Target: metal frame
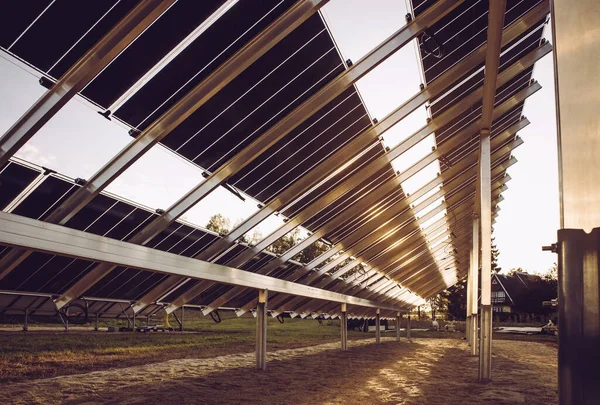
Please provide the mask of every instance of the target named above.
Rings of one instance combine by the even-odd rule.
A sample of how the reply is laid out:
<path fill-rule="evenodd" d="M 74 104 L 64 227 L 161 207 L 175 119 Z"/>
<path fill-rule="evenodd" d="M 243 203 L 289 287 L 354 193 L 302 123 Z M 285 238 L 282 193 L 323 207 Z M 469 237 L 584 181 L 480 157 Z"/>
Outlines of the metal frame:
<path fill-rule="evenodd" d="M 176 0 L 148 0 L 140 3 L 132 10 L 66 72 L 0 139 L 0 166 L 4 165 L 21 147 L 71 99 L 81 90 L 148 27 L 166 11 Z"/>
<path fill-rule="evenodd" d="M 80 189 L 53 211 L 46 221 L 63 225 L 121 174 L 180 124 L 253 63 L 278 43 L 303 22 L 315 13 L 328 0 L 303 0 L 298 2 L 231 57 L 152 123 L 87 181 L 86 185 Z M 0 280 L 26 258 L 28 253 L 21 250 L 15 250 L 4 257 L 0 262 Z M 157 223 L 162 220 L 156 219 L 154 228 L 149 226 L 135 236 L 137 243 L 146 242 L 156 229 Z M 59 308 L 67 304 L 71 299 L 63 295 L 56 303 Z M 158 218 L 168 217 L 167 221 L 175 220 L 170 211 Z M 85 289 L 78 294 L 74 294 L 75 298 L 83 293 Z M 79 292 L 70 290 L 69 294 Z M 101 278 L 96 277 L 94 283 Z M 98 270 L 94 273 L 103 273 Z"/>
<path fill-rule="evenodd" d="M 336 97 L 418 35 L 429 25 L 434 23 L 454 9 L 463 1 L 440 0 L 419 17 L 399 30 L 350 68 L 334 79 L 230 159 L 219 167 L 197 186 L 182 197 L 167 210 L 137 234 L 130 242 L 143 244 L 159 233 L 203 198 L 266 151 L 267 149 L 294 129 L 310 116 Z M 156 125 L 156 120 L 145 132 L 155 130 L 159 134 L 151 137 L 157 142 L 157 136 L 163 137 L 201 105 L 198 99 L 206 101 L 207 97 L 197 97 L 205 89 L 201 87 L 208 79 L 216 77 L 218 73 L 223 72 L 222 66 L 163 115 L 175 121 L 169 125 Z M 59 309 L 83 293 L 112 270 L 112 266 L 97 266 L 88 273 L 55 301 Z M 223 86 L 227 78 L 223 77 L 207 96 L 213 94 Z M 243 49 L 253 44 L 253 41 Z M 173 114 L 180 111 L 179 115 Z M 137 137 L 143 137 L 144 133 Z"/>
<path fill-rule="evenodd" d="M 510 99 L 506 101 L 502 104 L 496 107 L 494 116 L 498 117 L 502 115 L 512 107 L 512 105 L 516 105 L 523 100 L 523 99 L 536 92 L 540 87 L 536 82 L 534 84 L 517 94 Z M 321 272 L 317 272 L 312 274 L 312 278 L 305 280 L 305 283 L 309 282 L 317 278 L 317 274 Z M 275 297 L 273 305 L 277 305 L 280 301 L 280 297 Z M 466 131 L 460 131 L 459 139 L 463 133 L 466 135 L 469 133 Z M 477 131 L 478 126 L 474 124 L 473 128 L 473 132 Z M 415 193 L 412 197 L 416 199 L 420 194 Z M 549 46 L 544 45 L 545 51 L 547 51 Z M 451 169 L 451 172 L 456 170 L 456 166 Z M 421 194 L 423 194 L 430 189 L 428 189 Z M 318 258 L 314 260 L 320 260 Z M 240 314 L 238 311 L 238 315 Z"/>
<path fill-rule="evenodd" d="M 399 310 L 410 307 L 465 276 L 468 248 L 475 233 L 463 223 L 472 210 L 474 195 L 488 196 L 474 203 L 487 217 L 481 227 L 491 227 L 494 211 L 509 178 L 502 171 L 515 160 L 505 154 L 520 143 L 519 138 L 506 142 L 527 120 L 510 124 L 515 117 L 505 119 L 511 129 L 495 127 L 501 134 L 490 141 L 491 124 L 499 108 L 518 104 L 513 97 L 494 109 L 495 88 L 526 69 L 551 49 L 548 44 L 540 47 L 507 69 L 496 79 L 500 49 L 539 21 L 549 2 L 541 3 L 502 32 L 502 25 L 490 11 L 490 42 L 473 52 L 388 116 L 316 166 L 228 235 L 193 259 L 157 251 L 143 246 L 201 199 L 267 150 L 311 115 L 436 21 L 459 5 L 461 1 L 440 0 L 327 85 L 217 169 L 205 180 L 126 243 L 65 228 L 51 223 L 64 224 L 116 177 L 261 55 L 322 6 L 327 1 L 300 1 L 162 116 L 92 178 L 89 183 L 51 214 L 47 224 L 6 214 L 0 214 L 0 242 L 16 247 L 0 264 L 0 279 L 28 254 L 19 247 L 103 262 L 55 302 L 57 308 L 64 308 L 117 265 L 169 274 L 166 279 L 137 303 L 128 303 L 134 317 L 147 306 L 149 313 L 163 308 L 162 303 L 152 304 L 191 278 L 209 280 L 198 284 L 205 289 L 217 282 L 237 286 L 204 308 L 205 313 L 223 305 L 248 288 L 259 289 L 257 321 L 257 368 L 266 367 L 266 341 L 267 289 L 280 294 L 268 305 L 275 308 L 273 315 L 286 308 L 293 308 L 293 316 L 339 315 L 347 320 L 349 303 L 351 317 L 373 317 L 372 309 L 354 308 L 358 305 L 376 309 L 375 319 L 378 326 L 382 316 L 396 317 L 399 326 Z M 291 206 L 321 185 L 376 143 L 379 135 L 424 102 L 443 93 L 462 76 L 461 68 L 482 62 L 487 53 L 484 85 L 433 119 L 421 130 L 368 164 L 301 209 L 283 226 L 258 244 L 222 266 L 201 260 L 213 260 L 225 253 L 244 232 L 281 208 Z M 304 241 L 255 273 L 237 270 L 276 239 L 314 216 L 320 208 L 348 194 L 377 170 L 386 168 L 393 159 L 442 126 L 479 99 L 483 99 L 482 118 L 453 133 L 452 139 L 444 138 L 444 143 L 411 167 L 388 180 L 377 179 L 362 190 L 368 195 L 319 221 L 318 229 Z M 307 277 L 299 285 L 297 274 L 282 280 L 267 276 L 310 244 L 339 229 L 343 229 L 332 249 L 298 271 Z M 391 193 L 395 187 L 444 154 L 452 154 L 459 162 L 411 196 Z M 485 184 L 476 186 L 473 194 L 472 142 L 461 144 L 456 141 L 478 126 L 484 137 L 479 169 Z M 442 218 L 424 229 L 417 226 L 445 209 L 452 210 L 456 222 L 446 231 L 447 219 Z M 446 266 L 438 263 L 444 253 L 444 246 L 435 244 L 448 240 L 457 253 L 451 254 Z M 443 195 L 448 196 L 444 202 L 418 218 L 414 215 Z M 367 263 L 363 276 L 340 278 L 358 264 Z M 414 207 L 408 205 L 439 185 L 444 187 Z M 517 94 L 524 99 L 540 87 L 535 83 Z M 340 269 L 330 271 L 348 258 L 354 260 Z M 505 16 L 502 4 L 489 5 Z M 340 156 L 349 162 L 337 171 Z M 337 254 L 336 258 L 315 271 L 311 271 Z M 342 329 L 342 349 L 347 348 L 347 343 Z M 164 309 L 175 310 L 178 304 L 172 303 Z M 377 327 L 376 339 L 379 344 L 380 333 Z"/>
<path fill-rule="evenodd" d="M 383 306 L 376 302 L 323 290 L 266 276 L 253 274 L 245 271 L 180 256 L 129 243 L 91 234 L 61 226 L 6 213 L 0 212 L 0 243 L 9 246 L 22 247 L 33 250 L 71 257 L 168 274 L 174 274 L 201 279 L 208 279 L 228 284 L 241 285 L 253 288 L 264 289 L 287 294 L 301 295 L 313 298 L 376 308 L 382 308 L 394 311 L 403 310 L 397 306 Z"/>
<path fill-rule="evenodd" d="M 479 217 L 481 233 L 481 274 L 480 278 L 481 290 L 481 319 L 479 377 L 480 381 L 491 381 L 492 342 L 491 269 L 491 235 L 492 231 L 491 214 L 491 165 L 490 134 L 496 91 L 501 84 L 497 82 L 500 54 L 502 45 L 501 40 L 506 8 L 506 0 L 498 0 L 489 3 L 487 43 L 489 44 L 486 57 L 484 87 L 484 92 L 480 130 L 479 187 L 480 198 L 479 211 Z"/>
<path fill-rule="evenodd" d="M 232 259 L 228 264 L 234 267 L 239 267 L 284 235 L 320 211 L 321 207 L 326 206 L 353 189 L 364 181 L 372 174 L 386 167 L 389 162 L 402 154 L 437 129 L 450 122 L 456 114 L 466 110 L 481 97 L 484 87 L 480 87 L 418 131 L 380 157 L 374 160 L 358 172 L 345 179 L 342 183 L 312 202 L 255 246 Z M 512 65 L 501 74 L 498 81 L 498 85 L 502 85 L 530 66 L 538 59 L 548 53 L 551 48 L 549 44 L 545 44 Z M 306 241 L 291 249 L 278 260 L 272 264 L 258 270 L 258 274 L 269 274 L 280 261 L 284 261 L 294 256 L 315 240 L 326 234 L 329 227 L 325 226 L 317 231 Z M 442 145 L 441 150 L 433 152 L 389 182 L 399 183 L 405 181 L 439 156 L 450 150 L 451 145 L 446 146 Z M 206 307 L 203 311 L 205 315 L 243 292 L 242 288 L 236 288 L 228 292 Z M 177 306 L 185 303 L 213 285 L 205 282 L 196 285 L 185 293 L 185 298 L 178 300 Z M 460 132 L 469 133 L 472 128 L 478 127 L 479 123 L 475 122 Z M 497 108 L 499 112 L 512 103 L 506 102 Z M 387 120 L 393 121 L 394 113 L 391 113 L 383 122 Z M 346 253 L 344 258 L 338 259 L 331 267 L 350 255 Z M 502 115 L 494 110 L 494 117 Z M 176 305 L 171 305 L 169 310 L 174 310 Z M 345 217 L 353 214 L 340 214 Z M 368 191 L 373 193 L 373 188 Z"/>

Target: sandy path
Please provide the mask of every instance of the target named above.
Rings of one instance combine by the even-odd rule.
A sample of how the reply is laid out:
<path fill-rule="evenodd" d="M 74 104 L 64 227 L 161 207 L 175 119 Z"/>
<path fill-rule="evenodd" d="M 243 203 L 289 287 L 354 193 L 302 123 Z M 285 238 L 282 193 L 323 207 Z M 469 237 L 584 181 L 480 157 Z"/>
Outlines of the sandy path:
<path fill-rule="evenodd" d="M 375 346 L 372 340 L 350 342 L 351 351 L 346 353 L 339 351 L 339 344 L 327 344 L 303 348 L 276 351 L 268 354 L 268 369 L 264 373 L 254 370 L 254 354 L 242 354 L 223 356 L 210 359 L 182 359 L 133 367 L 107 370 L 76 375 L 36 380 L 5 386 L 0 392 L 0 403 L 132 404 L 251 403 L 287 404 L 476 404 L 483 403 L 506 404 L 557 404 L 556 349 L 539 343 L 510 341 L 494 341 L 494 382 L 490 384 L 477 384 L 477 358 L 468 355 L 464 341 L 452 339 L 418 339 L 410 343 L 396 343 L 390 338 L 384 338 L 381 346 Z"/>

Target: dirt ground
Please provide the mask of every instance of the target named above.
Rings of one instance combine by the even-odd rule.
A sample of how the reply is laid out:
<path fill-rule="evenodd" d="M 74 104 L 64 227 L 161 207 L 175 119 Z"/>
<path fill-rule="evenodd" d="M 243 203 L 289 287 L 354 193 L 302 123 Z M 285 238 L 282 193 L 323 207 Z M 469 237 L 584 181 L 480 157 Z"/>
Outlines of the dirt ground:
<path fill-rule="evenodd" d="M 542 343 L 515 341 L 494 341 L 493 382 L 486 384 L 477 383 L 477 358 L 469 355 L 465 341 L 454 339 L 432 339 L 422 338 L 398 343 L 385 336 L 377 347 L 371 339 L 350 342 L 350 352 L 341 352 L 337 343 L 268 352 L 268 367 L 266 371 L 254 370 L 254 353 L 236 354 L 204 359 L 180 359 L 126 368 L 121 368 L 4 385 L 0 393 L 0 403 L 27 404 L 163 404 L 167 403 L 188 404 L 260 404 L 462 404 L 557 404 L 556 348 Z"/>

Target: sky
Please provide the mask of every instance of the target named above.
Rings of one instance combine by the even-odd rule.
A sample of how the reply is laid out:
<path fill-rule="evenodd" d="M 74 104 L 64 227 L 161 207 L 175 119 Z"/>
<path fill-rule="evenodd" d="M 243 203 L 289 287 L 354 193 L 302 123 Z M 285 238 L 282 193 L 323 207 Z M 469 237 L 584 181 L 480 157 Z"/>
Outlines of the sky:
<path fill-rule="evenodd" d="M 559 221 L 557 163 L 552 57 L 547 56 L 536 64 L 534 75 L 543 88 L 527 101 L 524 113 L 532 123 L 519 133 L 526 142 L 513 153 L 519 162 L 508 170 L 511 177 L 494 231 L 495 242 L 500 252 L 499 265 L 505 271 L 519 267 L 531 272 L 545 273 L 556 259 L 554 254 L 541 251 L 541 246 L 555 242 Z M 88 178 L 131 140 L 127 128 L 102 117 L 84 100 L 77 98 L 72 100 L 20 150 L 17 156 L 34 163 L 49 167 L 71 177 Z M 403 25 L 406 8 L 403 2 L 396 0 L 331 0 L 322 11 L 343 58 L 356 61 Z M 164 148 L 156 146 L 108 187 L 107 191 L 152 208 L 167 208 L 203 179 L 198 168 Z M 410 43 L 358 82 L 357 86 L 372 117 L 381 118 L 417 92 L 422 81 L 417 61 L 416 44 Z M 37 83 L 37 74 L 1 53 L 0 65 L 0 134 L 4 131 L 40 97 L 45 89 Z M 245 202 L 220 187 L 185 214 L 184 219 L 203 227 L 214 213 L 222 213 L 235 223 L 252 214 L 257 208 L 256 201 L 247 198 Z M 385 134 L 384 144 L 393 146 L 425 124 L 427 113 L 422 106 Z M 408 167 L 431 149 L 436 140 L 431 136 L 393 162 L 398 171 Z M 424 183 L 440 169 L 435 164 L 403 186 L 408 192 Z M 281 218 L 273 216 L 258 227 L 258 232 L 264 235 L 282 223 Z M 545 34 L 551 35 L 548 27 Z"/>

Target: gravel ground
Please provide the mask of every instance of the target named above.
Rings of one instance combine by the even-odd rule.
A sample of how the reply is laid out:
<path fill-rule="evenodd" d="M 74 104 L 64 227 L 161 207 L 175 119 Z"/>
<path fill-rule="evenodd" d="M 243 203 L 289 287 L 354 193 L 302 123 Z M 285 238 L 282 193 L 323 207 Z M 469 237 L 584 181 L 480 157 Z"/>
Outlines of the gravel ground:
<path fill-rule="evenodd" d="M 117 368 L 75 375 L 6 384 L 0 392 L 0 403 L 5 404 L 163 404 L 167 403 L 190 404 L 351 404 L 557 404 L 557 351 L 555 347 L 536 342 L 494 341 L 493 383 L 477 383 L 477 358 L 469 355 L 465 341 L 455 339 L 432 339 L 422 338 L 398 343 L 386 336 L 378 347 L 371 339 L 349 342 L 350 352 L 341 352 L 337 343 L 268 352 L 268 367 L 266 371 L 254 370 L 254 353 L 236 354 L 204 359 L 179 359 L 126 368 Z"/>

